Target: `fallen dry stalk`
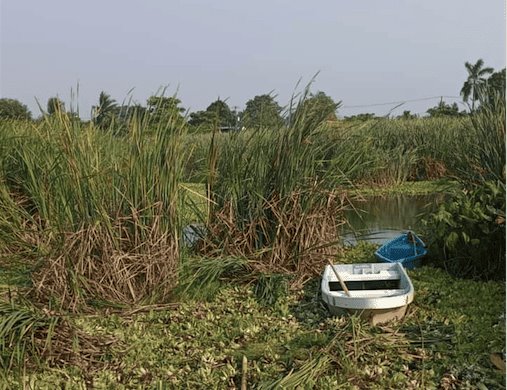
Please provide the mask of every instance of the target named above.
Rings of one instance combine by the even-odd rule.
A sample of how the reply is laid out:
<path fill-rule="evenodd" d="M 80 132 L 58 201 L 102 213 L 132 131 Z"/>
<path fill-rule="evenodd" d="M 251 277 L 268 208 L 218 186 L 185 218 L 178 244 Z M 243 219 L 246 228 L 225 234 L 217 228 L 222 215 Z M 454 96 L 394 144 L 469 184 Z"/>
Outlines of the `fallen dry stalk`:
<path fill-rule="evenodd" d="M 292 273 L 303 279 L 321 273 L 323 264 L 326 258 L 336 255 L 340 250 L 338 231 L 338 226 L 342 223 L 339 216 L 345 200 L 334 193 L 323 194 L 320 205 L 309 211 L 302 208 L 302 197 L 306 196 L 301 192 L 297 192 L 287 199 L 273 199 L 265 201 L 264 212 L 264 217 L 252 220 L 241 229 L 233 208 L 228 203 L 218 212 L 214 216 L 208 227 L 208 235 L 200 245 L 199 249 L 201 253 L 209 256 L 215 254 L 239 256 L 246 257 L 252 260 L 250 264 L 256 271 L 265 272 L 273 272 Z"/>
<path fill-rule="evenodd" d="M 168 234 L 160 234 L 156 231 L 151 232 L 143 242 L 133 248 L 127 245 L 120 249 L 108 233 L 98 227 L 89 227 L 78 232 L 66 235 L 62 248 L 55 256 L 45 261 L 39 271 L 33 274 L 33 296 L 41 301 L 53 296 L 59 299 L 62 307 L 74 311 L 87 306 L 94 300 L 114 302 L 125 305 L 143 303 L 156 296 L 162 300 L 167 299 L 177 282 L 177 266 L 179 259 L 179 250 L 177 241 Z M 127 238 L 123 242 L 130 243 Z"/>

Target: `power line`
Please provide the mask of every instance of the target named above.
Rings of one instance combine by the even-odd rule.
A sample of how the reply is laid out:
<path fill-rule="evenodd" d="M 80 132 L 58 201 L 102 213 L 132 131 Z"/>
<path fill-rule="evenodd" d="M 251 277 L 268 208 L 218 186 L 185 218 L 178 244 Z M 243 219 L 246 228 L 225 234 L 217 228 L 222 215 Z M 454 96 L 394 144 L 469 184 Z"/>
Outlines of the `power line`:
<path fill-rule="evenodd" d="M 460 99 L 462 98 L 458 96 L 440 95 L 438 96 L 429 97 L 414 99 L 410 99 L 399 101 L 390 102 L 382 103 L 378 103 L 363 105 L 342 106 L 341 108 L 362 108 L 369 107 L 382 106 L 400 104 L 408 103 L 413 102 L 424 101 L 436 99 L 444 99 L 442 98 L 451 99 Z"/>

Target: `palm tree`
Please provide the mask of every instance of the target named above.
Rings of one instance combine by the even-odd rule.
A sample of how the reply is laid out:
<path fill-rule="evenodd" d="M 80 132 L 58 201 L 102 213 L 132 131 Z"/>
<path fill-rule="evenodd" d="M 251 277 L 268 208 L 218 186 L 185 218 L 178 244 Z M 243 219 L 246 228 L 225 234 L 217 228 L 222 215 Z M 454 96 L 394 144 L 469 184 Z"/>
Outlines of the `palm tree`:
<path fill-rule="evenodd" d="M 117 105 L 114 99 L 112 99 L 106 92 L 102 91 L 99 96 L 99 102 L 98 106 L 93 106 L 93 120 L 97 126 L 104 129 L 109 127 L 113 121 L 116 113 Z"/>
<path fill-rule="evenodd" d="M 57 97 L 51 97 L 48 99 L 47 106 L 47 111 L 49 115 L 53 115 L 59 113 L 64 113 L 65 111 L 65 105 L 63 101 L 62 101 Z"/>
<path fill-rule="evenodd" d="M 470 97 L 472 101 L 472 106 L 471 110 L 474 111 L 474 104 L 477 99 L 478 101 L 480 89 L 486 84 L 487 80 L 485 76 L 494 72 L 494 69 L 490 67 L 483 68 L 484 62 L 482 59 L 478 59 L 476 63 L 472 65 L 468 62 L 464 62 L 468 73 L 468 77 L 463 86 L 460 93 L 463 97 L 463 101 L 467 102 Z"/>

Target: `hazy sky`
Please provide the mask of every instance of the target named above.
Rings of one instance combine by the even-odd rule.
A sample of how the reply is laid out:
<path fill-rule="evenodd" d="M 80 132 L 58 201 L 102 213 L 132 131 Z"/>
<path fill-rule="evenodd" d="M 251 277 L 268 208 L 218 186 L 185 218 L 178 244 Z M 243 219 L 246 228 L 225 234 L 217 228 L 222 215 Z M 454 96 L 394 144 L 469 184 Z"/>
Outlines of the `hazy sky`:
<path fill-rule="evenodd" d="M 1 0 L 0 96 L 18 99 L 29 106 L 36 117 L 39 113 L 35 98 L 45 107 L 48 98 L 57 95 L 69 105 L 72 90 L 79 84 L 78 102 L 81 116 L 88 117 L 91 105 L 96 104 L 100 91 L 104 90 L 119 102 L 128 97 L 129 89 L 134 101 L 145 104 L 147 97 L 165 85 L 170 95 L 177 91 L 184 107 L 194 111 L 203 109 L 219 97 L 242 109 L 249 98 L 274 91 L 281 106 L 287 103 L 299 79 L 306 85 L 316 72 L 320 72 L 311 88 L 314 92 L 321 90 L 343 103 L 339 115 L 369 112 L 386 115 L 394 105 L 351 108 L 357 106 L 438 96 L 457 96 L 466 76 L 464 62 L 483 58 L 487 66 L 499 69 L 505 67 L 505 13 L 503 0 L 327 0 L 323 1 L 273 0 L 242 1 L 238 0 L 101 0 Z M 421 113 L 438 103 L 438 99 L 403 104 L 396 112 L 406 109 Z"/>

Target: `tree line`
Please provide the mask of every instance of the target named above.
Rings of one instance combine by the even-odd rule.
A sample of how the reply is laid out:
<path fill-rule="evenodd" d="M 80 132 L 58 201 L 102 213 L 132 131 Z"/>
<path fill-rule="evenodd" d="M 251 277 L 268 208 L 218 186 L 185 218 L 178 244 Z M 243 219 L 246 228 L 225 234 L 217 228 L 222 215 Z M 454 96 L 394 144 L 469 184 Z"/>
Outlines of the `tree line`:
<path fill-rule="evenodd" d="M 256 96 L 247 102 L 244 110 L 240 111 L 235 108 L 231 109 L 225 100 L 219 98 L 213 102 L 204 110 L 188 113 L 186 109 L 181 106 L 182 102 L 175 96 L 154 95 L 148 98 L 145 105 L 137 104 L 121 105 L 103 90 L 99 96 L 97 105 L 92 106 L 91 113 L 91 121 L 98 127 L 102 129 L 114 129 L 121 132 L 134 120 L 141 121 L 148 121 L 149 126 L 156 126 L 168 121 L 178 125 L 184 125 L 196 130 L 217 128 L 221 130 L 237 130 L 243 128 L 262 128 L 281 127 L 287 119 L 283 109 L 271 94 L 265 94 Z M 303 104 L 311 110 L 325 113 L 329 120 L 336 120 L 336 111 L 342 102 L 336 102 L 323 92 L 320 91 L 314 94 L 310 94 Z M 26 105 L 14 99 L 0 99 L 0 119 L 31 119 L 31 114 Z M 50 97 L 43 116 L 68 115 L 75 119 L 79 119 L 75 113 L 66 111 L 64 102 L 57 97 Z"/>
<path fill-rule="evenodd" d="M 120 105 L 110 95 L 103 91 L 99 94 L 98 104 L 93 106 L 91 112 L 91 121 L 101 129 L 114 129 L 119 132 L 125 131 L 132 120 L 147 120 L 153 127 L 169 120 L 174 123 L 197 130 L 217 128 L 225 131 L 246 128 L 265 128 L 278 127 L 290 120 L 291 112 L 282 108 L 271 94 L 258 95 L 248 101 L 242 111 L 229 107 L 226 101 L 219 98 L 211 103 L 205 110 L 187 113 L 186 109 L 181 106 L 182 102 L 175 96 L 154 95 L 148 98 L 145 105 L 137 104 Z M 465 61 L 467 77 L 459 93 L 470 110 L 459 110 L 458 103 L 448 104 L 443 99 L 434 107 L 429 108 L 426 112 L 430 117 L 452 116 L 456 117 L 467 115 L 474 112 L 485 104 L 494 104 L 495 99 L 505 100 L 505 68 L 495 72 L 493 68 L 484 66 L 484 61 L 480 59 L 473 64 Z M 318 113 L 330 120 L 337 120 L 337 111 L 342 101 L 335 101 L 323 91 L 309 95 L 303 104 L 309 113 Z M 10 119 L 31 120 L 32 115 L 27 106 L 15 99 L 3 98 L 0 101 L 0 120 Z M 76 113 L 66 111 L 64 102 L 59 97 L 50 97 L 43 115 L 65 114 L 79 121 Z M 363 113 L 343 118 L 347 120 L 368 120 L 377 118 L 374 113 Z M 412 119 L 418 116 L 405 110 L 398 118 L 403 119 Z"/>

